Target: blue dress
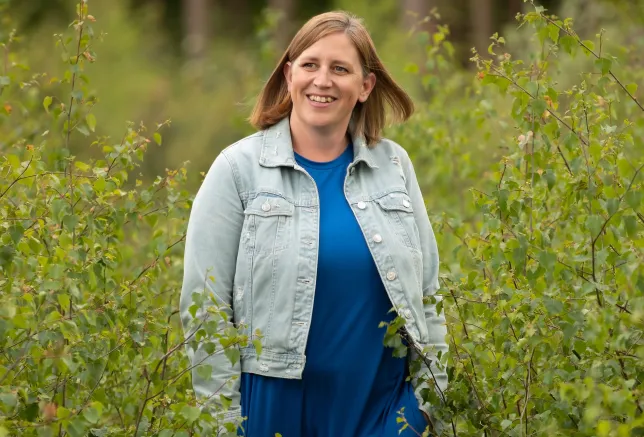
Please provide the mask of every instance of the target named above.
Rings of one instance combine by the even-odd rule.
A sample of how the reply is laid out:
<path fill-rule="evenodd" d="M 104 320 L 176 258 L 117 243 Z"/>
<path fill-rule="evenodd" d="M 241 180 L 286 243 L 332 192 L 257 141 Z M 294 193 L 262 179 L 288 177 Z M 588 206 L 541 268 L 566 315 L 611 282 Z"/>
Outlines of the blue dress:
<path fill-rule="evenodd" d="M 248 437 L 274 437 L 277 432 L 284 437 L 409 437 L 423 433 L 426 423 L 407 377 L 408 373 L 406 359 L 393 357 L 392 350 L 383 345 L 385 328 L 379 328 L 380 322 L 393 320 L 392 306 L 360 228 L 343 192 L 344 182 L 348 165 L 353 161 L 353 148 L 350 143 L 341 156 L 330 162 L 314 162 L 296 154 L 295 159 L 315 180 L 320 198 L 320 236 L 317 278 L 312 318 L 306 349 L 306 363 L 301 380 L 286 379 L 243 373 L 241 379 L 241 415 L 247 418 L 238 434 Z M 406 419 L 418 434 L 409 429 L 399 434 L 402 423 L 396 423 L 402 408 Z"/>

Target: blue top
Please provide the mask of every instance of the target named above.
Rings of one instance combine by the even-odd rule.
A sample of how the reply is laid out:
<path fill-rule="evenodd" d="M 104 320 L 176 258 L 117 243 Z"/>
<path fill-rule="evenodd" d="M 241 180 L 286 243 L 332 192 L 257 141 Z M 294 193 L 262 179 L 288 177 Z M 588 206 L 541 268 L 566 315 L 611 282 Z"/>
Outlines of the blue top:
<path fill-rule="evenodd" d="M 306 363 L 301 380 L 274 378 L 244 372 L 241 379 L 241 400 L 242 416 L 247 418 L 243 425 L 246 437 L 274 437 L 277 432 L 284 437 L 388 437 L 421 435 L 426 425 L 410 383 L 406 381 L 407 365 L 405 358 L 396 358 L 383 343 L 385 328 L 379 328 L 380 321 L 392 321 L 394 314 L 389 312 L 392 307 L 361 230 L 343 192 L 347 168 L 353 159 L 353 148 L 350 143 L 342 155 L 330 162 L 314 162 L 296 154 L 296 162 L 306 169 L 317 185 L 320 203 L 320 237 L 316 287 L 311 324 L 306 349 Z M 409 424 L 418 434 L 409 429 L 399 434 L 402 424 L 396 421 L 402 408 Z"/>

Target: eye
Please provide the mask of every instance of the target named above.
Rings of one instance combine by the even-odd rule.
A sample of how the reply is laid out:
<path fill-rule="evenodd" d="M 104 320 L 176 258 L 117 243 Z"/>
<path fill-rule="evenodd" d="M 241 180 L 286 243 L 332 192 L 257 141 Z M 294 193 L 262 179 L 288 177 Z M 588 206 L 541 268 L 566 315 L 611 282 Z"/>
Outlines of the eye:
<path fill-rule="evenodd" d="M 302 68 L 309 69 L 311 69 L 315 67 L 315 64 L 311 62 L 308 62 L 301 64 Z"/>
<path fill-rule="evenodd" d="M 339 66 L 335 66 L 334 68 L 336 72 L 345 73 L 349 72 L 348 71 L 345 67 Z"/>

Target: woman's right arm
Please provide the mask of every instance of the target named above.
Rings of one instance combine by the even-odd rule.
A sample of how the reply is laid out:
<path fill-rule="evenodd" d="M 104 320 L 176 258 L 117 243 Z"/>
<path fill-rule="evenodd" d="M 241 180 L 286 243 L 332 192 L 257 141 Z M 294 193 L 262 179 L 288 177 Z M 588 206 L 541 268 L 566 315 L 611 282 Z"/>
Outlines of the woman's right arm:
<path fill-rule="evenodd" d="M 238 188 L 239 178 L 223 152 L 217 157 L 207 174 L 193 202 L 187 229 L 184 260 L 184 274 L 180 300 L 180 312 L 186 338 L 190 337 L 187 343 L 187 352 L 193 367 L 192 380 L 195 393 L 199 399 L 221 411 L 223 404 L 221 395 L 231 402 L 230 407 L 223 417 L 226 422 L 241 416 L 240 397 L 240 382 L 241 370 L 239 360 L 233 365 L 225 354 L 219 341 L 208 337 L 197 342 L 197 348 L 192 347 L 195 340 L 194 331 L 200 326 L 211 334 L 215 327 L 218 334 L 233 325 L 232 293 L 237 255 L 244 215 Z M 208 312 L 206 308 L 216 306 L 226 314 L 226 320 Z M 197 369 L 203 366 L 210 366 L 210 378 L 203 378 Z M 200 304 L 196 305 L 193 299 L 195 295 Z M 214 320 L 218 323 L 203 323 Z M 216 350 L 211 349 L 216 345 Z"/>

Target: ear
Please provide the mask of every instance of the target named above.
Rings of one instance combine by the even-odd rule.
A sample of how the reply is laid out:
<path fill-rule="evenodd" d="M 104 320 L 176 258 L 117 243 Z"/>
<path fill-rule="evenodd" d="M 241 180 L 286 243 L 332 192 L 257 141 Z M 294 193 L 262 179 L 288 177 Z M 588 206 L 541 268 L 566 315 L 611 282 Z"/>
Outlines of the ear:
<path fill-rule="evenodd" d="M 283 73 L 285 77 L 287 84 L 287 88 L 289 92 L 291 92 L 292 80 L 292 64 L 289 60 L 289 62 L 286 62 L 283 68 Z"/>
<path fill-rule="evenodd" d="M 376 78 L 375 74 L 371 72 L 364 78 L 358 100 L 363 103 L 367 100 L 370 94 L 375 86 L 376 82 Z"/>

